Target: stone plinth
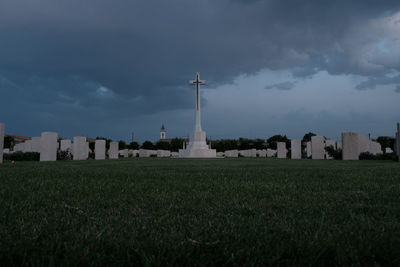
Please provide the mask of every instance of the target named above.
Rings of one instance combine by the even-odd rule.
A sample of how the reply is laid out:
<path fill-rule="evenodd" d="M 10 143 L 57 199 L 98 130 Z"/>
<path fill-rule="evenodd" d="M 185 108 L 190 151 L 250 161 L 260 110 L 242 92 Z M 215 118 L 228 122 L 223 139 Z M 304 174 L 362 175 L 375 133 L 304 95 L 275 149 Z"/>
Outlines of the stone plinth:
<path fill-rule="evenodd" d="M 380 154 L 382 154 L 382 149 L 380 143 L 373 141 L 368 140 L 368 152 L 369 152 L 375 155 Z"/>
<path fill-rule="evenodd" d="M 88 145 L 86 139 L 86 137 L 78 136 L 79 137 L 74 137 L 73 144 L 73 160 L 86 160 L 88 157 Z"/>
<path fill-rule="evenodd" d="M 106 141 L 104 140 L 96 140 L 95 143 L 95 160 L 105 160 L 106 158 Z"/>
<path fill-rule="evenodd" d="M 325 146 L 324 137 L 320 136 L 312 136 L 311 139 L 311 145 L 312 155 L 312 159 L 325 159 Z"/>
<path fill-rule="evenodd" d="M 210 149 L 207 144 L 206 141 L 206 133 L 203 131 L 195 131 L 190 133 L 189 142 L 188 148 L 179 150 L 179 155 L 180 157 L 189 158 L 215 158 L 216 156 L 216 150 L 214 149 Z"/>
<path fill-rule="evenodd" d="M 160 158 L 165 157 L 169 157 L 171 156 L 171 152 L 167 150 L 157 150 L 157 157 L 162 157 Z"/>
<path fill-rule="evenodd" d="M 110 142 L 110 145 L 108 153 L 109 157 L 109 159 L 117 159 L 119 158 L 118 153 L 119 155 L 119 143 L 117 142 Z"/>
<path fill-rule="evenodd" d="M 299 140 L 291 140 L 291 159 L 300 159 L 302 158 L 301 147 L 301 141 Z"/>
<path fill-rule="evenodd" d="M 267 156 L 267 150 L 265 149 L 261 149 L 263 150 L 257 150 L 257 153 L 260 158 L 266 158 Z"/>
<path fill-rule="evenodd" d="M 342 133 L 342 144 L 343 148 L 342 149 L 342 156 L 343 160 L 358 160 L 359 158 L 360 150 L 359 141 L 360 139 L 358 134 L 354 132 L 346 132 Z"/>
<path fill-rule="evenodd" d="M 56 161 L 57 157 L 58 141 L 57 143 L 58 135 L 58 134 L 54 132 L 43 132 L 41 136 L 41 142 L 40 157 L 40 161 Z"/>
<path fill-rule="evenodd" d="M 0 123 L 0 164 L 3 163 L 4 146 L 5 130 L 5 125 L 4 123 Z"/>
<path fill-rule="evenodd" d="M 286 143 L 284 142 L 277 142 L 277 158 L 283 159 L 287 158 L 287 154 Z"/>

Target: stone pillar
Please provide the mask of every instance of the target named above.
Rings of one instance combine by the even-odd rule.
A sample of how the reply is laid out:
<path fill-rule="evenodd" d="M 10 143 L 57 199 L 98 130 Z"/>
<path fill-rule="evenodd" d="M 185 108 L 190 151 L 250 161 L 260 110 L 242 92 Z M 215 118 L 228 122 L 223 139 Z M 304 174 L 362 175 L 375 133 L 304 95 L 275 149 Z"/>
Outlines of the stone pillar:
<path fill-rule="evenodd" d="M 311 157 L 312 156 L 312 152 L 311 141 L 309 142 L 307 142 L 306 147 L 307 154 L 307 158 Z"/>
<path fill-rule="evenodd" d="M 66 140 L 61 140 L 60 145 L 60 150 L 63 151 L 67 151 L 71 152 L 72 148 L 72 144 L 71 140 L 64 139 Z"/>
<path fill-rule="evenodd" d="M 95 159 L 98 160 L 105 160 L 106 156 L 105 157 L 106 151 L 106 141 L 104 140 L 96 140 L 95 143 Z"/>
<path fill-rule="evenodd" d="M 312 136 L 311 139 L 311 145 L 312 155 L 312 159 L 325 159 L 325 146 L 324 137 L 320 136 Z"/>
<path fill-rule="evenodd" d="M 119 158 L 118 154 L 119 156 L 119 143 L 117 142 L 110 142 L 110 147 L 108 152 L 109 154 L 109 159 L 117 159 Z"/>
<path fill-rule="evenodd" d="M 87 146 L 86 137 L 78 136 L 79 137 L 74 137 L 73 144 L 73 160 L 86 160 L 88 156 L 88 150 Z"/>
<path fill-rule="evenodd" d="M 0 164 L 3 163 L 3 159 L 4 145 L 5 129 L 5 125 L 4 123 L 0 123 Z"/>
<path fill-rule="evenodd" d="M 58 137 L 58 134 L 54 132 L 43 132 L 41 136 L 40 157 L 40 161 L 56 161 L 57 157 L 57 149 L 58 145 L 57 141 Z"/>
<path fill-rule="evenodd" d="M 359 158 L 360 150 L 359 141 L 360 139 L 357 133 L 353 132 L 345 132 L 343 133 L 342 134 L 342 156 L 343 160 L 358 160 Z"/>
<path fill-rule="evenodd" d="M 41 137 L 32 137 L 32 152 L 35 152 L 40 153 L 41 141 Z"/>
<path fill-rule="evenodd" d="M 277 158 L 281 158 L 283 159 L 287 157 L 287 153 L 286 144 L 285 142 L 277 142 Z"/>
<path fill-rule="evenodd" d="M 300 159 L 302 158 L 301 147 L 301 141 L 299 140 L 291 140 L 291 159 Z"/>

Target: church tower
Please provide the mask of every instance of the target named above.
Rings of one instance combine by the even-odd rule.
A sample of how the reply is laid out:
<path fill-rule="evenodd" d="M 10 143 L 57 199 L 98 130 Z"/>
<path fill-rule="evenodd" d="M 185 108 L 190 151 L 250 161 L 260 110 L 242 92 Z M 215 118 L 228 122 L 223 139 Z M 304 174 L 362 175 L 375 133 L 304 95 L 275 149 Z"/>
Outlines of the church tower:
<path fill-rule="evenodd" d="M 166 138 L 166 134 L 164 125 L 162 124 L 161 130 L 160 133 L 160 140 L 165 140 Z"/>

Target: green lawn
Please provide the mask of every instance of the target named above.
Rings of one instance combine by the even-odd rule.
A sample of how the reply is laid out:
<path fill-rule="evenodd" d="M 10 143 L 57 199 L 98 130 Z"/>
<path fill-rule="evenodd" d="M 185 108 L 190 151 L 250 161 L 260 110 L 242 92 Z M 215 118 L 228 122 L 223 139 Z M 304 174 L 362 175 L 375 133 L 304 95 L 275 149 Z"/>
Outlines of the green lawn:
<path fill-rule="evenodd" d="M 7 163 L 0 166 L 0 265 L 175 265 L 342 265 L 400 265 L 400 164 L 395 162 L 373 161 L 359 161 L 355 162 L 263 159 L 214 159 L 210 160 L 133 158 L 110 161 L 55 162 L 49 163 L 30 162 L 11 164 Z"/>

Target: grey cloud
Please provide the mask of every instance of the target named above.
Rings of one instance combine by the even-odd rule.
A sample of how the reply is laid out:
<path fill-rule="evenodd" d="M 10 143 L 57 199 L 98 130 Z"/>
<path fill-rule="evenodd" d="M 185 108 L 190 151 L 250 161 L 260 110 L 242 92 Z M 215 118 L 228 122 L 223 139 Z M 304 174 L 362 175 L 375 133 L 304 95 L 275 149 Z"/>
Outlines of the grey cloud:
<path fill-rule="evenodd" d="M 393 85 L 400 84 L 400 75 L 396 75 L 398 76 L 389 77 L 387 76 L 375 77 L 371 77 L 369 78 L 365 81 L 357 85 L 356 87 L 358 90 L 362 90 L 375 89 L 377 86 L 382 85 Z"/>
<path fill-rule="evenodd" d="M 296 84 L 295 82 L 291 82 L 287 81 L 287 82 L 278 83 L 270 85 L 265 86 L 264 88 L 267 89 L 271 89 L 286 90 L 290 90 L 294 88 Z"/>

